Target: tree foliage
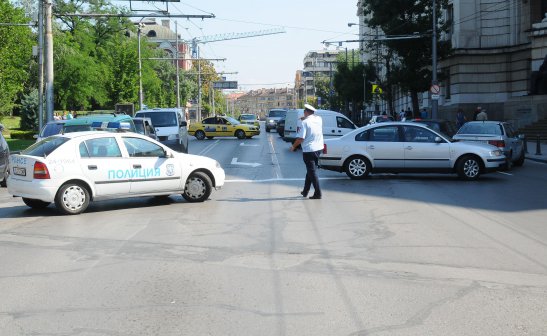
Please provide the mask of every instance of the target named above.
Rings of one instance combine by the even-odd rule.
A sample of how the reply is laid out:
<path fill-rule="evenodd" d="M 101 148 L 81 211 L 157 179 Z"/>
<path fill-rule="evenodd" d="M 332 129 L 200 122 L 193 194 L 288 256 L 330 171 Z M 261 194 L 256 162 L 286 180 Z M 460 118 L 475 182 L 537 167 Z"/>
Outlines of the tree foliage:
<path fill-rule="evenodd" d="M 26 26 L 6 25 L 0 26 L 0 118 L 5 115 L 11 112 L 15 104 L 17 97 L 23 92 L 25 83 L 29 77 L 29 66 L 32 55 L 33 36 L 30 27 Z M 22 9 L 14 7 L 8 0 L 0 0 L 0 22 L 12 24 L 28 24 L 29 20 Z"/>

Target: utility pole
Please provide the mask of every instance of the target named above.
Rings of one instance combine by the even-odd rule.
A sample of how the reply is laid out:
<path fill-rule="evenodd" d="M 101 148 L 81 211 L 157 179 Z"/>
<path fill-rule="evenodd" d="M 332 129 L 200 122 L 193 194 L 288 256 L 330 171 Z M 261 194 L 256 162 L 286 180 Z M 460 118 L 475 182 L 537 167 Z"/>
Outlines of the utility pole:
<path fill-rule="evenodd" d="M 433 23 L 432 32 L 432 85 L 438 85 L 437 76 L 437 36 L 436 13 L 436 0 L 432 0 L 432 19 Z M 432 118 L 437 120 L 438 116 L 438 100 L 432 97 L 431 101 L 432 105 Z"/>
<path fill-rule="evenodd" d="M 52 22 L 52 0 L 45 0 L 44 4 L 45 18 L 45 47 L 46 65 L 45 74 L 46 82 L 45 80 L 46 102 L 46 120 L 49 121 L 53 120 L 53 116 L 54 104 L 53 99 L 54 95 L 53 86 L 54 81 L 53 62 L 53 45 Z"/>
<path fill-rule="evenodd" d="M 140 22 L 139 22 L 137 30 L 138 42 L 138 59 L 139 81 L 139 109 L 142 110 L 144 109 L 143 104 L 143 94 L 142 75 L 142 70 L 141 49 L 141 40 L 142 28 L 144 27 L 144 23 Z"/>
<path fill-rule="evenodd" d="M 43 56 L 44 48 L 44 4 L 43 0 L 39 0 L 38 3 L 38 102 L 39 124 L 39 131 L 41 131 L 43 127 L 44 121 L 44 69 L 44 54 Z"/>
<path fill-rule="evenodd" d="M 176 44 L 176 87 L 177 93 L 176 97 L 177 101 L 177 108 L 180 108 L 181 104 L 180 103 L 180 87 L 179 66 L 179 43 L 178 28 L 178 24 L 175 20 L 175 24 Z"/>

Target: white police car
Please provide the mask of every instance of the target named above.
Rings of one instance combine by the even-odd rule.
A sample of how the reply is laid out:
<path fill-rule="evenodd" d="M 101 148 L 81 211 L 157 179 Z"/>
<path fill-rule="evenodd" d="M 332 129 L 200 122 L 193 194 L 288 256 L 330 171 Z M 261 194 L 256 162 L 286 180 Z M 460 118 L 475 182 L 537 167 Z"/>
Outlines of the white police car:
<path fill-rule="evenodd" d="M 180 193 L 188 202 L 202 202 L 209 198 L 213 188 L 218 189 L 224 185 L 225 173 L 217 161 L 206 157 L 179 153 L 146 136 L 135 133 L 115 133 L 99 131 L 87 131 L 55 135 L 36 143 L 18 154 L 11 155 L 9 160 L 8 183 L 9 194 L 22 197 L 25 204 L 32 208 L 44 208 L 53 202 L 64 214 L 78 214 L 86 210 L 90 201 L 141 196 L 161 196 Z"/>

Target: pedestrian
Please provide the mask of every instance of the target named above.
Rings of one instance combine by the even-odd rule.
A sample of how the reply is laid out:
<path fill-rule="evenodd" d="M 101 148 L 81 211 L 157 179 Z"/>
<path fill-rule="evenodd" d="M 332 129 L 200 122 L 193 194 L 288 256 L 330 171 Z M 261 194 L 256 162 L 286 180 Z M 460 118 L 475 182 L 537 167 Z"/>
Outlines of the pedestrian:
<path fill-rule="evenodd" d="M 61 120 L 61 117 L 58 112 L 54 112 L 54 120 Z"/>
<path fill-rule="evenodd" d="M 476 121 L 477 119 L 477 115 L 481 112 L 482 108 L 479 106 L 478 106 L 475 111 L 473 115 L 473 120 Z"/>
<path fill-rule="evenodd" d="M 456 115 L 457 123 L 457 127 L 458 129 L 462 127 L 465 123 L 467 120 L 463 111 L 463 109 L 459 108 L 457 112 L 457 117 Z"/>
<path fill-rule="evenodd" d="M 404 109 L 402 108 L 400 113 L 399 114 L 399 120 L 402 121 L 406 121 L 406 119 L 405 114 L 406 116 Z"/>
<path fill-rule="evenodd" d="M 482 109 L 480 113 L 479 112 L 476 118 L 477 121 L 487 121 L 488 119 L 487 112 L 486 114 L 486 109 Z"/>
<path fill-rule="evenodd" d="M 411 107 L 407 107 L 407 109 L 405 115 L 405 119 L 408 120 L 412 119 L 413 118 L 413 114 L 410 108 Z"/>
<path fill-rule="evenodd" d="M 304 118 L 302 122 L 302 126 L 298 131 L 296 140 L 290 148 L 290 151 L 295 151 L 300 144 L 302 146 L 303 154 L 303 160 L 306 166 L 306 176 L 303 190 L 301 192 L 302 197 L 307 197 L 312 184 L 314 188 L 314 195 L 308 198 L 313 199 L 321 199 L 322 195 L 316 170 L 317 170 L 319 157 L 324 146 L 323 135 L 322 121 L 321 117 L 314 115 L 316 109 L 312 106 L 308 104 L 304 104 Z"/>
<path fill-rule="evenodd" d="M 420 117 L 422 119 L 427 119 L 428 117 L 428 113 L 426 109 L 427 108 L 423 108 L 421 112 Z"/>

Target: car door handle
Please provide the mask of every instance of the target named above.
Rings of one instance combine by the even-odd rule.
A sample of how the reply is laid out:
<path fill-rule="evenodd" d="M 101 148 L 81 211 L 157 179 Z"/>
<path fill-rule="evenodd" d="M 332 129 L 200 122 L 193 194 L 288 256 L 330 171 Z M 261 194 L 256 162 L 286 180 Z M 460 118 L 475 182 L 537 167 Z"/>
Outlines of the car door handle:
<path fill-rule="evenodd" d="M 412 146 L 408 146 L 404 149 L 411 150 L 414 148 Z"/>
<path fill-rule="evenodd" d="M 140 169 L 143 167 L 139 164 L 134 164 L 133 167 L 135 169 Z"/>
<path fill-rule="evenodd" d="M 369 149 L 375 149 L 375 146 L 373 145 L 368 146 Z"/>
<path fill-rule="evenodd" d="M 96 170 L 97 168 L 97 166 L 95 165 L 88 165 L 88 169 L 91 170 Z"/>

